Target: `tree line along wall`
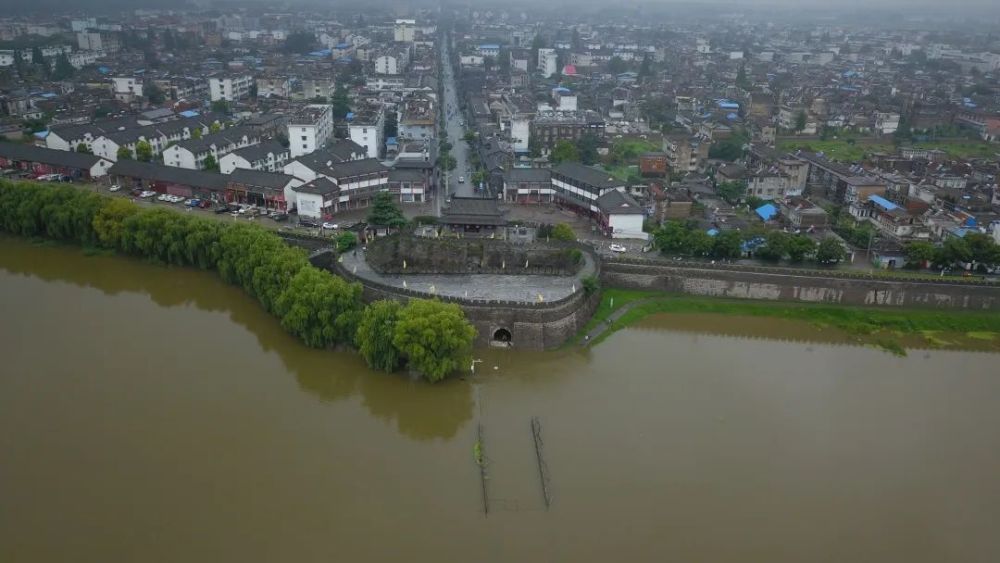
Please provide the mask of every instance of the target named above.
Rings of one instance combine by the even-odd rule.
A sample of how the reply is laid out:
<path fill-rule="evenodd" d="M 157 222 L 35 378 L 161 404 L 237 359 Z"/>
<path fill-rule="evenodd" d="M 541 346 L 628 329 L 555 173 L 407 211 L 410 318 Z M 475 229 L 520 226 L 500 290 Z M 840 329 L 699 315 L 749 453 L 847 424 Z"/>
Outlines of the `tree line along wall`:
<path fill-rule="evenodd" d="M 927 281 L 906 281 L 871 279 L 849 279 L 783 272 L 779 273 L 701 268 L 663 264 L 640 264 L 605 261 L 601 269 L 601 282 L 606 287 L 668 291 L 703 296 L 748 299 L 794 301 L 863 306 L 884 306 L 962 310 L 1000 310 L 1000 287 L 954 283 L 935 283 Z"/>
<path fill-rule="evenodd" d="M 435 238 L 394 235 L 377 239 L 368 244 L 366 251 L 366 260 L 374 270 L 382 274 L 500 274 L 575 275 L 582 265 L 582 253 L 575 243 L 513 243 L 500 240 L 459 238 Z"/>

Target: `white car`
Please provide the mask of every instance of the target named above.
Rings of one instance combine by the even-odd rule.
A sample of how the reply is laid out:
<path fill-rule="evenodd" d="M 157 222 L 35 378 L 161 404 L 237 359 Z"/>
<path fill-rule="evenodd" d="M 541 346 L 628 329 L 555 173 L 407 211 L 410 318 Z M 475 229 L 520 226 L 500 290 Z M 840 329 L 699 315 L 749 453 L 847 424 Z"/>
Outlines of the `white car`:
<path fill-rule="evenodd" d="M 322 225 L 323 230 L 324 229 L 331 230 L 335 230 L 339 228 L 338 224 L 328 222 L 324 222 Z"/>
<path fill-rule="evenodd" d="M 458 179 L 459 184 L 460 183 L 464 183 L 465 181 L 464 176 L 460 176 Z"/>
<path fill-rule="evenodd" d="M 116 192 L 122 189 L 120 185 L 113 185 L 109 187 L 109 191 L 112 192 Z"/>
<path fill-rule="evenodd" d="M 141 192 L 139 197 L 142 198 L 150 198 L 157 194 L 156 193 L 155 191 L 151 191 L 147 190 L 142 192 Z"/>
<path fill-rule="evenodd" d="M 611 252 L 620 253 L 624 253 L 628 250 L 623 245 L 617 244 L 610 244 L 609 248 Z"/>

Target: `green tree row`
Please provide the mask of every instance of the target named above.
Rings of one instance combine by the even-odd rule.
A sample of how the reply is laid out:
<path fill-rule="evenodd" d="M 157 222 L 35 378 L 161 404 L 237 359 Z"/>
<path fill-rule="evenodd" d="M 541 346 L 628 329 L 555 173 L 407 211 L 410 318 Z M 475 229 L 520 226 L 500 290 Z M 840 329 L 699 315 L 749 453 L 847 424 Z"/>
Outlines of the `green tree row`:
<path fill-rule="evenodd" d="M 919 268 L 926 264 L 930 264 L 936 267 L 948 267 L 958 264 L 974 263 L 978 266 L 989 267 L 1000 264 L 1000 245 L 996 244 L 988 235 L 980 233 L 970 233 L 963 237 L 949 237 L 939 247 L 930 242 L 920 241 L 909 243 L 905 248 L 907 264 L 912 267 Z"/>
<path fill-rule="evenodd" d="M 653 241 L 657 248 L 665 254 L 698 257 L 710 257 L 720 259 L 735 259 L 743 256 L 743 242 L 753 239 L 760 239 L 753 252 L 758 258 L 774 261 L 786 259 L 792 262 L 802 262 L 809 257 L 824 265 L 838 262 L 846 256 L 840 242 L 833 238 L 827 238 L 817 243 L 805 235 L 790 234 L 779 231 L 770 231 L 763 235 L 729 230 L 720 232 L 713 236 L 708 234 L 705 230 L 691 226 L 679 221 L 668 221 L 653 232 Z"/>
<path fill-rule="evenodd" d="M 434 301 L 413 300 L 399 309 L 392 336 L 393 349 L 387 357 L 371 352 L 366 333 L 359 334 L 359 325 L 369 312 L 362 301 L 362 287 L 310 265 L 304 250 L 290 247 L 274 233 L 248 223 L 224 223 L 163 208 L 144 209 L 125 199 L 107 197 L 68 186 L 22 182 L 0 182 L 0 231 L 26 237 L 41 237 L 108 249 L 165 264 L 216 270 L 224 281 L 241 287 L 279 320 L 284 329 L 312 347 L 322 348 L 357 342 L 369 364 L 378 369 L 406 365 L 430 381 L 437 381 L 465 364 L 476 333 L 458 306 Z"/>

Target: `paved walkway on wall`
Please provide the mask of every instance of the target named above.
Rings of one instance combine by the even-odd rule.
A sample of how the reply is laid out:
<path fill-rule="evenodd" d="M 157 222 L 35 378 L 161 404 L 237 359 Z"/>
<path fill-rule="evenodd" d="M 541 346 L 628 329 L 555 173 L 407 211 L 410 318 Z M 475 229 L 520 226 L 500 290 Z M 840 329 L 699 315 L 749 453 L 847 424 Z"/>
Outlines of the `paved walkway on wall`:
<path fill-rule="evenodd" d="M 385 285 L 438 295 L 479 300 L 499 300 L 531 303 L 540 301 L 551 302 L 567 297 L 575 291 L 583 291 L 582 279 L 595 273 L 596 267 L 589 254 L 583 253 L 585 263 L 576 276 L 530 275 L 472 274 L 439 275 L 435 274 L 381 274 L 373 270 L 365 259 L 363 250 L 358 249 L 357 254 L 349 252 L 342 255 L 342 265 L 349 271 L 362 278 Z"/>
<path fill-rule="evenodd" d="M 628 303 L 616 310 L 606 319 L 586 334 L 580 342 L 580 347 L 587 347 L 594 342 L 607 331 L 612 328 L 619 319 L 634 307 L 656 300 L 656 298 L 648 298 L 634 301 Z"/>

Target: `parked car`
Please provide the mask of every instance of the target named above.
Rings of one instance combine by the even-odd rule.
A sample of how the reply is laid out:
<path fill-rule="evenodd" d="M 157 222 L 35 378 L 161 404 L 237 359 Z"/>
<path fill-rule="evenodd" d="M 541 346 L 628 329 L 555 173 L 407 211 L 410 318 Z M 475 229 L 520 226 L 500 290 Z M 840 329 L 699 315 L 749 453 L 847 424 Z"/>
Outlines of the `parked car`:
<path fill-rule="evenodd" d="M 169 201 L 170 196 L 167 194 L 161 194 L 155 198 L 159 201 Z"/>
<path fill-rule="evenodd" d="M 146 191 L 142 191 L 139 195 L 140 198 L 150 198 L 156 195 L 156 191 L 144 190 Z"/>
<path fill-rule="evenodd" d="M 121 190 L 121 186 L 119 185 L 113 185 L 109 187 L 109 191 L 112 192 L 116 192 Z"/>
<path fill-rule="evenodd" d="M 274 221 L 278 222 L 282 222 L 287 220 L 288 218 L 288 214 L 286 213 L 278 213 L 271 215 L 271 217 Z"/>
<path fill-rule="evenodd" d="M 318 223 L 313 221 L 300 219 L 299 221 L 299 225 L 303 227 L 316 228 L 320 228 L 321 225 Z"/>
<path fill-rule="evenodd" d="M 226 213 L 230 211 L 230 208 L 226 205 L 221 205 L 215 208 L 214 212 L 217 214 L 221 214 Z"/>
<path fill-rule="evenodd" d="M 331 230 L 335 230 L 339 228 L 339 224 L 329 222 L 325 222 L 321 225 L 323 229 Z"/>
<path fill-rule="evenodd" d="M 609 248 L 611 252 L 621 253 L 625 253 L 627 250 L 625 246 L 618 244 L 610 244 Z"/>
<path fill-rule="evenodd" d="M 464 176 L 460 176 L 458 179 L 459 184 L 460 183 L 464 183 L 465 181 Z"/>

